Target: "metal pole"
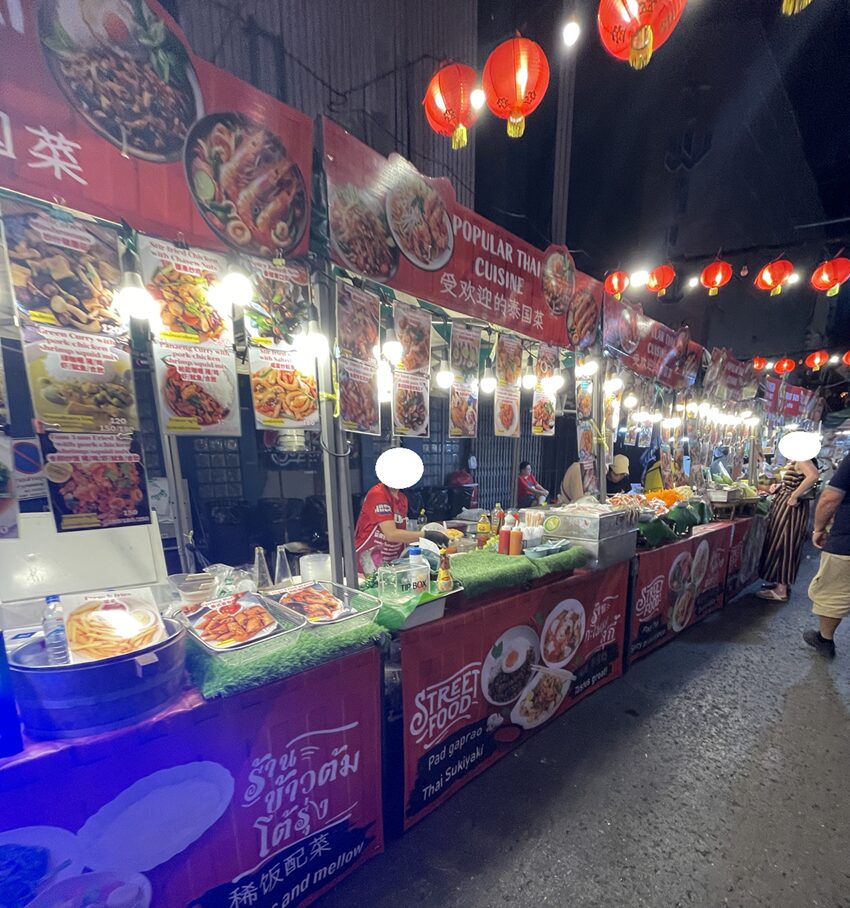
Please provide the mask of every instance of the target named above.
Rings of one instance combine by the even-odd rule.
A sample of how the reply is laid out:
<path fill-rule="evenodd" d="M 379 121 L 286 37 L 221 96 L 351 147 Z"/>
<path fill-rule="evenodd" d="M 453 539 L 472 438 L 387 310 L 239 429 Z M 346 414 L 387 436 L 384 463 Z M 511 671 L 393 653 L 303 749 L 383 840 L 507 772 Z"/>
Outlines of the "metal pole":
<path fill-rule="evenodd" d="M 317 371 L 319 398 L 320 432 L 325 493 L 329 550 L 331 561 L 331 580 L 336 583 L 342 583 L 344 570 L 342 553 L 340 549 L 341 531 L 339 513 L 340 493 L 335 453 L 342 453 L 338 448 L 334 420 L 334 391 L 331 360 L 330 355 L 317 363 Z M 329 338 L 333 337 L 332 289 L 327 274 L 320 270 L 313 275 L 314 298 L 319 318 L 319 327 Z"/>
<path fill-rule="evenodd" d="M 593 389 L 592 402 L 594 423 L 599 434 L 599 438 L 596 447 L 596 456 L 599 480 L 599 502 L 605 502 L 607 497 L 606 478 L 607 478 L 606 451 L 604 440 L 606 430 L 605 421 L 604 393 L 602 387 L 604 380 L 604 362 L 593 378 Z"/>
<path fill-rule="evenodd" d="M 557 244 L 566 244 L 566 237 L 573 124 L 574 96 L 576 65 L 576 48 L 564 48 L 562 44 L 559 68 L 557 106 L 556 135 L 552 205 L 552 241 Z M 567 0 L 564 4 L 564 17 L 568 16 L 573 10 L 575 0 Z"/>

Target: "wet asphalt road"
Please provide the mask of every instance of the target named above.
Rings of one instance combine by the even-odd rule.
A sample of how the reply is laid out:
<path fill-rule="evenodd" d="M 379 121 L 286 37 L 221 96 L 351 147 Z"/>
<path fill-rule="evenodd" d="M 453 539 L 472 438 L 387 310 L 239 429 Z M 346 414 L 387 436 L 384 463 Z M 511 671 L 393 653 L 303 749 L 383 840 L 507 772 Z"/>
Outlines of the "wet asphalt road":
<path fill-rule="evenodd" d="M 698 906 L 850 908 L 850 620 L 838 629 L 838 657 L 829 663 L 801 642 L 801 631 L 812 622 L 805 593 L 818 561 L 813 551 L 806 557 L 790 603 L 779 606 L 746 595 L 634 666 L 628 674 L 587 699 L 471 783 L 320 902 L 324 908 L 421 906 L 479 908 L 494 906 L 651 906 L 659 908 Z"/>

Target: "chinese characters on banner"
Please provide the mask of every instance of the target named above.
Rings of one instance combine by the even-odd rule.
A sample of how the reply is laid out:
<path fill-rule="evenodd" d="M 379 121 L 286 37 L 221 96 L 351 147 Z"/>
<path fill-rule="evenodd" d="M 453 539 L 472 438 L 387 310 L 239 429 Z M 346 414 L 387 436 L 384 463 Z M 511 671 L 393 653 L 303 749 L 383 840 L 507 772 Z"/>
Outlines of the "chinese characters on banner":
<path fill-rule="evenodd" d="M 568 250 L 554 246 L 543 252 L 458 203 L 449 180 L 424 178 L 409 162 L 394 153 L 388 159 L 361 143 L 333 121 L 322 120 L 324 169 L 327 183 L 331 256 L 339 266 L 449 309 L 493 323 L 533 338 L 568 346 L 567 321 L 569 316 L 576 338 L 585 342 L 595 335 L 596 316 L 588 311 L 595 304 L 597 315 L 601 294 L 593 290 L 570 317 L 578 276 Z"/>
<path fill-rule="evenodd" d="M 682 389 L 694 385 L 705 349 L 690 339 L 690 330 L 685 326 L 674 330 L 645 316 L 640 306 L 631 304 L 626 300 L 616 300 L 613 295 L 604 293 L 604 345 L 615 351 L 621 362 L 631 371 L 638 375 L 655 380 L 670 388 Z"/>
<path fill-rule="evenodd" d="M 466 327 L 454 322 L 451 327 L 450 350 L 449 359 L 454 378 L 450 391 L 450 405 L 449 436 L 455 438 L 473 438 L 477 436 L 478 414 L 478 380 L 481 340 L 481 329 Z"/>
<path fill-rule="evenodd" d="M 13 440 L 9 437 L 0 432 L 0 539 L 18 539 L 18 518 L 19 510 L 18 505 L 13 453 Z"/>
<path fill-rule="evenodd" d="M 232 302 L 215 291 L 226 266 L 223 257 L 202 250 L 187 248 L 147 236 L 139 236 L 139 247 L 143 278 L 158 310 L 151 319 L 151 328 L 156 338 L 152 345 L 160 422 L 164 433 L 175 435 L 204 435 L 237 436 L 241 433 L 235 358 L 233 347 Z"/>
<path fill-rule="evenodd" d="M 297 257 L 306 254 L 309 236 L 313 138 L 312 119 L 193 55 L 179 28 L 155 0 L 92 5 L 78 0 L 39 3 L 8 0 L 0 8 L 7 13 L 0 64 L 0 185 L 40 198 L 62 197 L 66 205 L 114 221 L 123 217 L 139 230 L 172 236 L 179 230 L 190 242 L 265 256 Z M 108 25 L 95 30 L 89 23 L 99 6 L 108 10 Z"/>
<path fill-rule="evenodd" d="M 115 527 L 150 523 L 150 512 L 141 453 L 141 445 L 137 435 L 58 433 L 48 433 L 40 436 L 40 440 L 54 519 L 59 532 Z"/>
<path fill-rule="evenodd" d="M 494 402 L 494 431 L 496 437 L 518 438 L 520 434 L 520 383 L 522 367 L 522 355 L 523 351 L 521 339 L 513 335 L 499 334 L 496 346 L 496 373 L 497 383 Z"/>
<path fill-rule="evenodd" d="M 397 302 L 393 306 L 394 327 L 396 335 L 402 346 L 402 357 L 399 363 L 394 365 L 392 411 L 393 435 L 405 436 L 428 437 L 430 430 L 430 397 L 431 315 L 423 309 Z"/>
<path fill-rule="evenodd" d="M 255 422 L 257 429 L 319 429 L 318 398 L 314 358 L 307 350 L 299 349 L 296 337 L 298 331 L 306 329 L 309 306 L 309 284 L 306 269 L 302 266 L 276 265 L 252 258 L 248 262 L 254 286 L 254 298 L 245 311 L 246 334 L 249 340 L 248 355 Z"/>
<path fill-rule="evenodd" d="M 381 303 L 379 297 L 340 280 L 337 284 L 336 322 L 339 351 L 338 374 L 340 416 L 344 430 L 361 434 L 381 435 L 378 387 L 378 356 L 380 311 Z"/>

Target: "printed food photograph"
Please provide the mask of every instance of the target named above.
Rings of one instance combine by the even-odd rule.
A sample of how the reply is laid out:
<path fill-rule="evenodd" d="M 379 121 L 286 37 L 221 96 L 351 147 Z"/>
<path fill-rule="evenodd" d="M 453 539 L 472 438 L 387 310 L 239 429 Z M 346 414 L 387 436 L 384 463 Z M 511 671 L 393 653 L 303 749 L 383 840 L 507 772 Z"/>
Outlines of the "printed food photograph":
<path fill-rule="evenodd" d="M 263 368 L 251 374 L 252 393 L 256 412 L 268 419 L 289 419 L 303 423 L 318 412 L 318 395 L 315 377 L 296 370 L 281 370 L 273 368 Z"/>
<path fill-rule="evenodd" d="M 399 388 L 395 391 L 394 411 L 396 428 L 405 429 L 410 434 L 422 434 L 427 430 L 428 422 L 428 402 L 424 391 Z"/>
<path fill-rule="evenodd" d="M 309 312 L 309 291 L 307 285 L 289 281 L 275 280 L 254 271 L 253 277 L 254 287 L 254 295 L 250 306 L 245 309 L 246 324 L 253 337 L 267 339 L 274 343 L 280 342 L 293 343 L 294 337 L 306 323 Z"/>
<path fill-rule="evenodd" d="M 340 385 L 340 405 L 343 422 L 357 431 L 373 434 L 379 433 L 380 425 L 378 403 L 377 377 L 373 376 L 371 380 L 363 381 L 351 375 L 341 366 L 339 371 Z"/>
<path fill-rule="evenodd" d="M 533 403 L 532 414 L 532 428 L 540 433 L 546 433 L 554 431 L 555 423 L 555 407 L 552 401 L 547 398 L 541 397 Z"/>
<path fill-rule="evenodd" d="M 453 329 L 451 334 L 450 355 L 451 368 L 465 380 L 469 380 L 478 377 L 480 352 L 480 334 L 477 333 L 473 336 Z"/>
<path fill-rule="evenodd" d="M 544 296 L 550 311 L 555 315 L 563 315 L 566 311 L 575 287 L 575 269 L 570 259 L 563 251 L 553 251 L 548 255 L 543 264 L 542 273 L 542 280 Z"/>
<path fill-rule="evenodd" d="M 589 460 L 593 458 L 594 446 L 594 438 L 592 428 L 585 427 L 579 430 L 579 456 L 580 460 Z"/>
<path fill-rule="evenodd" d="M 242 604 L 237 596 L 233 596 L 230 602 L 211 609 L 204 614 L 192 627 L 196 635 L 209 646 L 222 649 L 237 646 L 268 635 L 278 627 L 275 617 L 260 603 Z"/>
<path fill-rule="evenodd" d="M 319 584 L 314 584 L 310 586 L 281 594 L 279 600 L 280 604 L 284 605 L 302 615 L 311 623 L 325 623 L 335 620 L 347 612 L 345 605 L 328 590 Z"/>
<path fill-rule="evenodd" d="M 451 390 L 450 411 L 451 427 L 459 434 L 472 437 L 476 434 L 478 410 L 477 405 L 477 398 L 474 393 L 470 393 L 462 386 L 454 385 Z"/>
<path fill-rule="evenodd" d="M 220 339 L 226 330 L 224 320 L 210 298 L 210 291 L 217 281 L 217 276 L 207 270 L 196 276 L 178 270 L 172 263 L 163 262 L 147 286 L 154 299 L 159 303 L 163 330 L 196 336 L 200 342 Z"/>
<path fill-rule="evenodd" d="M 238 112 L 209 114 L 193 125 L 186 142 L 185 163 L 188 184 L 194 200 L 205 221 L 219 238 L 235 249 L 263 256 L 285 255 L 298 246 L 305 233 L 308 215 L 307 192 L 304 179 L 298 166 L 289 156 L 282 139 L 263 126 Z"/>
<path fill-rule="evenodd" d="M 678 596 L 672 609 L 670 615 L 670 626 L 673 631 L 677 633 L 683 630 L 690 622 L 694 614 L 696 594 L 692 587 L 687 587 Z"/>
<path fill-rule="evenodd" d="M 353 358 L 368 362 L 374 361 L 375 356 L 374 349 L 378 341 L 379 300 L 373 297 L 368 298 L 369 305 L 360 299 L 352 296 L 345 290 L 344 286 L 340 286 L 338 292 L 337 315 L 337 329 L 340 348 Z"/>
<path fill-rule="evenodd" d="M 430 364 L 430 353 L 431 349 L 430 340 L 430 317 L 424 316 L 418 312 L 408 314 L 405 310 L 400 309 L 396 311 L 395 323 L 397 335 L 403 349 L 401 365 L 405 371 L 412 372 L 427 371 Z"/>
<path fill-rule="evenodd" d="M 690 552 L 685 551 L 680 553 L 675 559 L 671 567 L 668 577 L 668 582 L 670 590 L 675 593 L 679 593 L 691 582 L 691 578 L 693 561 Z"/>
<path fill-rule="evenodd" d="M 539 349 L 537 358 L 535 362 L 535 371 L 538 381 L 551 376 L 560 369 L 559 352 L 558 348 L 545 344 L 541 344 Z"/>
<path fill-rule="evenodd" d="M 202 114 L 202 98 L 197 78 L 185 47 L 144 0 L 42 0 L 38 17 L 39 36 L 50 71 L 69 102 L 94 130 L 126 154 L 156 163 L 179 159 L 189 127 Z"/>
<path fill-rule="evenodd" d="M 138 522 L 148 514 L 144 475 L 140 463 L 120 462 L 85 464 L 56 462 L 48 464 L 44 471 L 51 484 L 51 495 L 53 506 L 59 517 L 73 515 L 92 515 L 102 527 L 119 525 L 125 522 Z"/>
<path fill-rule="evenodd" d="M 0 833 L 0 905 L 16 908 L 24 908 L 32 903 L 34 899 L 58 883 L 81 872 L 82 868 L 77 840 L 73 833 L 56 826 L 25 826 Z"/>
<path fill-rule="evenodd" d="M 634 353 L 640 343 L 639 322 L 638 312 L 628 306 L 623 306 L 620 315 L 618 323 L 618 331 L 621 349 L 628 354 Z"/>
<path fill-rule="evenodd" d="M 518 698 L 531 677 L 534 664 L 538 663 L 540 652 L 539 640 L 533 628 L 526 625 L 519 625 L 506 631 L 497 639 L 488 652 L 481 669 L 481 682 L 482 692 L 486 700 L 496 706 L 507 706 Z"/>
<path fill-rule="evenodd" d="M 516 426 L 518 418 L 518 404 L 513 401 L 504 400 L 499 403 L 497 414 L 498 418 L 498 424 L 503 433 L 508 435 L 512 434 Z"/>
<path fill-rule="evenodd" d="M 114 304 L 113 296 L 121 277 L 115 233 L 93 224 L 74 222 L 88 248 L 84 251 L 68 249 L 45 239 L 51 226 L 51 216 L 41 212 L 14 213 L 14 203 L 4 204 L 3 222 L 11 277 L 16 305 L 23 318 L 36 323 L 51 324 L 87 333 L 123 333 L 123 321 Z"/>
<path fill-rule="evenodd" d="M 708 569 L 710 557 L 710 547 L 707 540 L 702 540 L 698 546 L 694 555 L 691 571 L 691 581 L 698 590 L 700 588 L 706 576 Z"/>
<path fill-rule="evenodd" d="M 574 347 L 586 347 L 593 343 L 596 337 L 598 313 L 596 300 L 592 291 L 588 288 L 584 287 L 573 295 L 567 311 L 567 330 L 570 341 Z"/>
<path fill-rule="evenodd" d="M 93 599 L 72 610 L 65 621 L 69 647 L 74 657 L 79 660 L 94 660 L 129 654 L 161 640 L 165 635 L 164 627 L 152 609 L 118 601 Z"/>
<path fill-rule="evenodd" d="M 441 195 L 417 174 L 410 173 L 405 175 L 387 192 L 386 203 L 388 223 L 396 244 L 408 260 L 417 267 L 424 270 L 440 270 L 452 256 L 454 238 L 449 214 Z"/>
<path fill-rule="evenodd" d="M 197 420 L 198 426 L 214 426 L 224 421 L 229 415 L 235 400 L 235 388 L 231 385 L 232 379 L 228 372 L 221 372 L 214 384 L 209 385 L 183 378 L 177 366 L 166 361 L 165 377 L 162 386 L 162 396 L 171 414 L 178 417 L 188 417 Z"/>
<path fill-rule="evenodd" d="M 496 345 L 496 376 L 507 385 L 514 385 L 519 381 L 522 369 L 522 344 L 513 338 L 507 339 L 501 335 Z"/>
<path fill-rule="evenodd" d="M 511 713 L 511 720 L 525 729 L 532 729 L 544 723 L 554 715 L 568 693 L 572 679 L 568 677 L 562 678 L 549 672 L 537 671 Z"/>
<path fill-rule="evenodd" d="M 552 611 L 545 622 L 541 636 L 543 660 L 552 668 L 563 668 L 572 660 L 578 651 L 584 637 L 586 617 L 584 608 L 578 600 L 570 599 L 559 603 Z"/>
<path fill-rule="evenodd" d="M 366 276 L 387 279 L 394 275 L 398 267 L 399 253 L 390 233 L 386 220 L 382 201 L 371 194 L 349 184 L 334 189 L 331 195 L 329 206 L 329 225 L 332 245 L 345 266 Z"/>
<path fill-rule="evenodd" d="M 578 418 L 583 419 L 587 419 L 591 418 L 592 412 L 592 389 L 590 385 L 583 383 L 578 385 L 576 393 L 576 406 Z"/>

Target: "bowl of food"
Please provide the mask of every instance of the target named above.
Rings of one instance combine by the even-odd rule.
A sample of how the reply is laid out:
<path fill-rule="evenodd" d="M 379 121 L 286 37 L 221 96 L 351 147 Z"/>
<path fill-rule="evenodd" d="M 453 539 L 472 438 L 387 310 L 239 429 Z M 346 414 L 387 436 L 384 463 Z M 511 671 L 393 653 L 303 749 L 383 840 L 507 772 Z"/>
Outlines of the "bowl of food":
<path fill-rule="evenodd" d="M 514 702 L 519 696 L 532 675 L 533 665 L 538 662 L 540 654 L 540 642 L 534 630 L 526 625 L 518 625 L 504 632 L 491 646 L 484 660 L 481 671 L 481 686 L 483 695 L 488 702 L 495 706 L 505 706 Z"/>
<path fill-rule="evenodd" d="M 407 173 L 387 191 L 385 203 L 387 222 L 396 245 L 404 256 L 417 268 L 428 271 L 441 270 L 449 261 L 453 253 L 454 237 L 450 216 L 442 197 L 424 178 L 414 173 Z"/>

